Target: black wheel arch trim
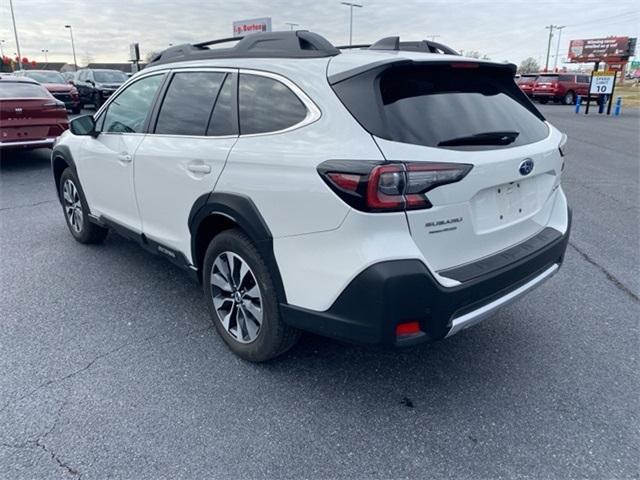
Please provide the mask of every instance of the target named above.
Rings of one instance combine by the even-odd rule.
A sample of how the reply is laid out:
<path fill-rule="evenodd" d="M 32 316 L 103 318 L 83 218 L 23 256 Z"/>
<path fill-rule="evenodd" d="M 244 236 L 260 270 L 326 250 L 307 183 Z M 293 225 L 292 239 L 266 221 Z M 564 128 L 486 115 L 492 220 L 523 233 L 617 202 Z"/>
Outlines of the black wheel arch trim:
<path fill-rule="evenodd" d="M 282 280 L 273 249 L 273 237 L 271 232 L 255 203 L 247 196 L 241 194 L 221 192 L 213 192 L 201 196 L 195 201 L 188 218 L 188 224 L 191 235 L 191 253 L 193 264 L 201 269 L 202 261 L 198 258 L 197 245 L 197 236 L 199 228 L 206 219 L 213 215 L 221 215 L 232 221 L 247 234 L 256 247 L 268 267 L 273 278 L 277 296 L 279 302 L 286 302 L 286 295 Z M 199 272 L 201 278 L 203 272 Z"/>
<path fill-rule="evenodd" d="M 55 183 L 56 193 L 60 202 L 62 203 L 59 193 L 59 180 L 64 168 L 60 169 L 58 163 L 60 158 L 69 168 L 71 168 L 77 178 L 78 178 L 77 167 L 70 149 L 67 145 L 57 145 L 52 149 L 51 160 L 51 168 Z M 82 190 L 81 184 L 79 187 Z M 82 193 L 84 197 L 84 192 L 82 192 Z"/>

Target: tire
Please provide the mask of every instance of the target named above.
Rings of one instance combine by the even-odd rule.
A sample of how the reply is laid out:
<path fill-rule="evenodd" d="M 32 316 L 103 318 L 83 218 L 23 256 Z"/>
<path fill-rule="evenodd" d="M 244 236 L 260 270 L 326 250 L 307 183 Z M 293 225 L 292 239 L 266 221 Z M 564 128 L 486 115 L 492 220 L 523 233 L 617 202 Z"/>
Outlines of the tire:
<path fill-rule="evenodd" d="M 81 111 L 81 107 L 79 106 L 77 107 L 72 107 L 71 109 L 71 113 L 74 114 L 79 114 Z"/>
<path fill-rule="evenodd" d="M 575 100 L 575 94 L 574 92 L 570 90 L 564 96 L 561 102 L 565 105 L 570 105 L 574 104 Z"/>
<path fill-rule="evenodd" d="M 216 330 L 233 352 L 245 360 L 252 362 L 262 362 L 275 358 L 290 349 L 299 338 L 299 332 L 287 325 L 281 320 L 278 301 L 273 280 L 267 266 L 255 246 L 245 234 L 238 230 L 233 229 L 224 231 L 213 238 L 205 254 L 203 270 L 203 288 L 207 305 Z"/>
<path fill-rule="evenodd" d="M 92 98 L 92 100 L 95 110 L 98 110 L 101 106 L 103 102 L 101 96 L 98 92 L 94 92 Z"/>
<path fill-rule="evenodd" d="M 541 104 L 546 104 L 548 103 L 548 99 L 546 98 L 540 98 L 539 101 Z"/>
<path fill-rule="evenodd" d="M 85 244 L 95 244 L 103 242 L 109 230 L 93 223 L 89 219 L 89 211 L 86 200 L 76 176 L 70 168 L 66 168 L 61 175 L 59 187 L 59 194 L 61 201 L 66 222 L 70 232 L 76 241 Z"/>

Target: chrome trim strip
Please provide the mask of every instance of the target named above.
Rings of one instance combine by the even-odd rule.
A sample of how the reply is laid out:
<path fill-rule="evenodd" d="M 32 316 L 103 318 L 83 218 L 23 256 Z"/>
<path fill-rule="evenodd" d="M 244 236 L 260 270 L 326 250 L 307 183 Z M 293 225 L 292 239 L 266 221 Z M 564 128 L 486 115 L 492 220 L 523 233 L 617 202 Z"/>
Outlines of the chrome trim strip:
<path fill-rule="evenodd" d="M 55 143 L 56 137 L 41 139 L 37 140 L 19 141 L 0 141 L 0 148 L 4 147 L 23 146 L 36 145 L 40 144 L 45 145 L 52 145 Z"/>
<path fill-rule="evenodd" d="M 456 318 L 452 319 L 452 326 L 445 338 L 451 337 L 457 333 L 478 323 L 493 314 L 499 308 L 511 303 L 526 293 L 535 288 L 555 274 L 559 268 L 559 264 L 553 264 L 552 266 L 534 278 L 518 288 L 499 298 L 477 309 Z"/>

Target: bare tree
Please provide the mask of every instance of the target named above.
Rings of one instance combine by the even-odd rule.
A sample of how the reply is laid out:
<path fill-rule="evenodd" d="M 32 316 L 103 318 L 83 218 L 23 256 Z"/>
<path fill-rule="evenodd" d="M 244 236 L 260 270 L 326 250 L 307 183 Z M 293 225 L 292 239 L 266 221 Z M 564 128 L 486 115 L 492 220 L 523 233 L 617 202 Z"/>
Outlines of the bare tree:
<path fill-rule="evenodd" d="M 464 52 L 464 56 L 471 58 L 487 60 L 491 60 L 490 59 L 486 54 L 481 54 L 479 51 L 471 50 L 470 51 Z"/>
<path fill-rule="evenodd" d="M 536 60 L 532 57 L 527 57 L 529 58 L 524 59 L 518 68 L 518 72 L 522 74 L 532 73 L 536 73 L 540 71 L 540 67 Z"/>

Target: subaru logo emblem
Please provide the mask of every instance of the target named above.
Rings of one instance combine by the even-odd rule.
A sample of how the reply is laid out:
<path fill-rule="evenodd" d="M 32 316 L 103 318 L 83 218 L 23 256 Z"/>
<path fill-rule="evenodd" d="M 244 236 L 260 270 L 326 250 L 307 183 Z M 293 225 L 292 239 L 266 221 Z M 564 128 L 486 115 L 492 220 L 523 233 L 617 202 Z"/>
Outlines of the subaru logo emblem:
<path fill-rule="evenodd" d="M 532 159 L 526 159 L 520 164 L 519 171 L 521 175 L 525 176 L 532 172 L 534 167 L 534 163 Z"/>

